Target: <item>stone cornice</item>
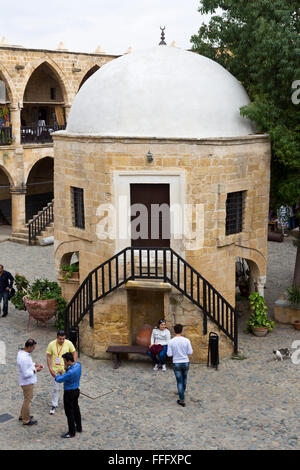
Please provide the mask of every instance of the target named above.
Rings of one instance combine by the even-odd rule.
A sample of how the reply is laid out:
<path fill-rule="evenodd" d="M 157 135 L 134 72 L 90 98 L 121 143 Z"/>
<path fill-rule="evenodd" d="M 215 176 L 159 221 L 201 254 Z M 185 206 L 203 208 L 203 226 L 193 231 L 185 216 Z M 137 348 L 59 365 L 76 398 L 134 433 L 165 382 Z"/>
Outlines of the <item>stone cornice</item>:
<path fill-rule="evenodd" d="M 77 52 L 65 50 L 55 50 L 41 49 L 27 48 L 20 46 L 11 46 L 7 45 L 5 46 L 1 45 L 0 48 L 0 52 L 3 50 L 10 50 L 22 52 L 26 53 L 27 52 L 40 52 L 50 54 L 69 54 L 74 55 L 91 56 L 98 57 L 96 58 L 103 57 L 112 57 L 114 58 L 121 57 L 121 55 L 109 54 L 104 54 L 106 53 L 100 54 L 95 53 Z"/>
<path fill-rule="evenodd" d="M 96 141 L 106 143 L 116 142 L 127 143 L 167 144 L 186 143 L 192 143 L 202 145 L 220 145 L 218 146 L 236 145 L 253 144 L 259 142 L 270 142 L 268 134 L 258 134 L 246 136 L 236 137 L 205 138 L 180 138 L 144 137 L 113 136 L 88 135 L 78 134 L 69 134 L 65 131 L 58 131 L 51 135 L 54 141 L 58 140 L 83 142 Z"/>

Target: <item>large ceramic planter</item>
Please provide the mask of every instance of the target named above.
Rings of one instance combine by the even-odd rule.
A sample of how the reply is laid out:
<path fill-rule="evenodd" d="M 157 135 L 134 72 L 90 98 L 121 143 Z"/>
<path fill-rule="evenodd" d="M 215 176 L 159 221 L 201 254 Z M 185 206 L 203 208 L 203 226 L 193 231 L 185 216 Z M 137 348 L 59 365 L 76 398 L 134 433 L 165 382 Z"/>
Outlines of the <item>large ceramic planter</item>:
<path fill-rule="evenodd" d="M 252 325 L 252 331 L 255 336 L 259 337 L 263 337 L 267 335 L 269 330 L 269 328 L 267 327 L 253 327 Z"/>
<path fill-rule="evenodd" d="M 29 319 L 28 324 L 29 326 L 30 317 L 34 318 L 35 320 L 40 321 L 47 324 L 49 320 L 56 314 L 57 306 L 57 299 L 39 300 L 30 300 L 25 297 L 23 299 L 24 303 L 29 314 Z"/>
<path fill-rule="evenodd" d="M 141 329 L 140 329 L 136 337 L 136 344 L 139 345 L 145 346 L 149 346 L 151 342 L 151 338 L 153 327 L 150 325 L 145 324 Z"/>

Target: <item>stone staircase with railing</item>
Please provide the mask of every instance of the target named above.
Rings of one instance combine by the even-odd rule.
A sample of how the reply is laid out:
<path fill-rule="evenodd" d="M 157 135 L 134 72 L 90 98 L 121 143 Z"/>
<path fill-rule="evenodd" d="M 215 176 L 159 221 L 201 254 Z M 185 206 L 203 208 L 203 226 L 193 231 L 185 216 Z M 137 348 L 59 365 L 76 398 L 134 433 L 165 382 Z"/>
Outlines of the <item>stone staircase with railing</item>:
<path fill-rule="evenodd" d="M 26 223 L 24 227 L 19 229 L 15 232 L 12 233 L 10 237 L 10 241 L 21 244 L 28 245 L 29 243 L 28 229 L 28 225 L 46 209 L 50 206 L 49 205 L 53 203 L 54 200 L 51 201 L 31 219 Z M 37 237 L 37 244 L 40 244 L 40 240 L 44 238 L 49 237 L 54 235 L 54 222 L 50 222 L 45 228 Z"/>

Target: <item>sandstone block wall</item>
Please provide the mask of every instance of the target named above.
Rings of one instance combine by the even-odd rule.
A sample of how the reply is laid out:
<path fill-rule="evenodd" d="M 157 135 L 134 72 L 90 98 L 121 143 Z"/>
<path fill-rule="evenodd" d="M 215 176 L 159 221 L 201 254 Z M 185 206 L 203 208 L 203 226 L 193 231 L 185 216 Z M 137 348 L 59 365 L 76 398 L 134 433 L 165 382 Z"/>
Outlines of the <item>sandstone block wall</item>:
<path fill-rule="evenodd" d="M 231 305 L 235 305 L 235 257 L 245 257 L 249 262 L 257 279 L 266 275 L 270 164 L 270 145 L 267 136 L 253 136 L 231 139 L 188 140 L 117 138 L 69 136 L 64 133 L 54 134 L 55 158 L 55 192 L 56 208 L 55 231 L 55 254 L 57 271 L 66 250 L 73 246 L 74 251 L 80 251 L 80 277 L 81 283 L 91 270 L 115 254 L 120 248 L 120 240 L 100 240 L 97 235 L 97 227 L 103 216 L 97 215 L 97 207 L 107 202 L 117 207 L 119 186 L 116 182 L 116 175 L 127 174 L 131 177 L 138 174 L 141 182 L 150 175 L 157 177 L 177 174 L 182 183 L 180 187 L 181 200 L 186 204 L 202 204 L 204 209 L 203 224 L 203 247 L 192 251 L 184 240 L 176 242 L 176 251 L 219 291 Z M 195 343 L 195 359 L 200 360 L 207 352 L 207 337 L 202 338 L 202 318 L 188 306 L 179 305 L 174 315 L 188 323 L 187 331 Z M 226 236 L 225 230 L 227 193 L 245 191 L 245 203 L 242 233 Z M 71 186 L 84 189 L 85 230 L 74 227 L 72 215 Z M 221 341 L 225 355 L 228 350 L 228 342 L 224 336 Z M 154 162 L 149 163 L 146 156 L 150 148 Z M 109 322 L 100 322 L 103 335 L 105 330 Z M 175 246 L 175 240 L 171 240 L 171 247 Z M 101 348 L 99 343 L 93 347 Z"/>

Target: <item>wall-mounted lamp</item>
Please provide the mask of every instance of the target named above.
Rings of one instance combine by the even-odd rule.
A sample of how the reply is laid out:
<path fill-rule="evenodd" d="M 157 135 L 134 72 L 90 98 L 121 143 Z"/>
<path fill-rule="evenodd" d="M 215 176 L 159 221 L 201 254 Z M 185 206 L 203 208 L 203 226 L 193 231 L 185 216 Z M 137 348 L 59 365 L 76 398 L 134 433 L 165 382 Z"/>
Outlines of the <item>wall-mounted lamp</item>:
<path fill-rule="evenodd" d="M 150 149 L 147 154 L 147 159 L 148 163 L 151 163 L 153 160 L 153 156 L 151 152 L 150 153 Z"/>

